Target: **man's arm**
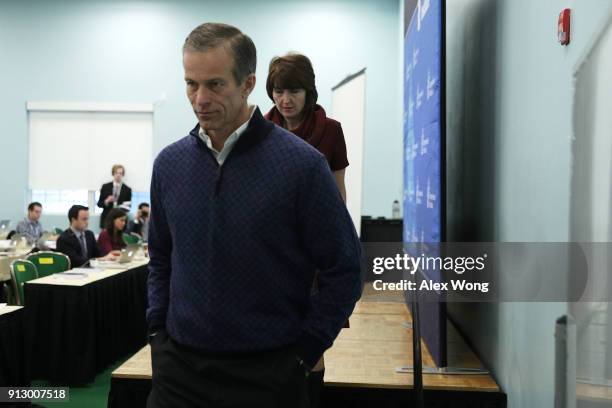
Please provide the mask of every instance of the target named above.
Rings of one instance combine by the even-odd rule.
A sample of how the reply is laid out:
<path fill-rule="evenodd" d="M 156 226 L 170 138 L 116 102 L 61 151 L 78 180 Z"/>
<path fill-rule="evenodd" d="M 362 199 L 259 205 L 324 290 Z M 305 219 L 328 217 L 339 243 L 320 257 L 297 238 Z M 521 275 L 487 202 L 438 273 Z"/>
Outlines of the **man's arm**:
<path fill-rule="evenodd" d="M 84 265 L 88 261 L 87 257 L 81 255 L 79 250 L 71 244 L 66 236 L 60 235 L 57 241 L 56 246 L 56 250 L 68 256 L 70 260 L 72 269 Z"/>
<path fill-rule="evenodd" d="M 132 190 L 130 187 L 123 185 L 125 186 L 127 191 L 126 190 L 125 199 L 121 202 L 131 202 L 132 200 Z"/>
<path fill-rule="evenodd" d="M 165 327 L 166 317 L 169 301 L 169 287 L 171 268 L 172 239 L 164 208 L 162 202 L 163 189 L 158 174 L 158 167 L 157 162 L 153 170 L 150 193 L 151 201 L 148 242 L 149 260 L 148 295 L 149 305 L 147 311 L 149 333 Z"/>
<path fill-rule="evenodd" d="M 15 229 L 16 233 L 19 234 L 23 234 L 26 228 L 24 221 L 22 220 L 23 221 L 19 221 Z"/>
<path fill-rule="evenodd" d="M 98 207 L 103 209 L 107 207 L 107 205 L 105 201 L 106 199 L 109 195 L 105 190 L 105 184 L 103 184 L 100 191 L 99 199 L 97 203 L 97 205 Z"/>
<path fill-rule="evenodd" d="M 27 223 L 26 222 L 22 220 L 17 225 L 15 230 L 17 234 L 20 234 L 25 236 L 28 242 L 32 242 L 35 241 L 35 237 L 33 237 Z"/>
<path fill-rule="evenodd" d="M 298 220 L 306 250 L 313 261 L 318 271 L 318 292 L 311 297 L 311 303 L 302 334 L 297 346 L 298 355 L 308 367 L 313 367 L 326 349 L 330 347 L 353 310 L 362 290 L 362 279 L 360 267 L 361 246 L 351 219 L 331 172 L 324 158 L 322 156 L 309 171 L 298 199 Z"/>

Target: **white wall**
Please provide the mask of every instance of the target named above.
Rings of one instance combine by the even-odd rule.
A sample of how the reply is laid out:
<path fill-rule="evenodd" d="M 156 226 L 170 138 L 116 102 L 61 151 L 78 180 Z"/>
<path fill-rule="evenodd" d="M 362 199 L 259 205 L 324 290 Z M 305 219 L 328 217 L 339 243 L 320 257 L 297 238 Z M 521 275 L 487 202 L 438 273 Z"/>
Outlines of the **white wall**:
<path fill-rule="evenodd" d="M 456 177 L 448 186 L 451 238 L 491 241 L 568 241 L 570 220 L 571 153 L 573 88 L 573 69 L 597 30 L 612 11 L 612 2 L 605 0 L 573 1 L 565 0 L 447 0 L 447 94 L 449 153 L 454 152 L 449 169 Z M 554 335 L 555 319 L 568 311 L 566 303 L 501 303 L 503 304 L 450 305 L 451 313 L 492 371 L 508 397 L 508 408 L 537 408 L 554 406 Z M 572 43 L 566 48 L 556 41 L 556 25 L 559 12 L 566 7 L 572 8 Z"/>
<path fill-rule="evenodd" d="M 401 192 L 401 132 L 400 75 L 398 60 L 398 20 L 399 6 L 397 0 L 342 0 L 324 1 L 298 0 L 290 1 L 272 0 L 258 1 L 238 0 L 223 2 L 209 1 L 75 1 L 50 2 L 39 0 L 25 2 L 14 0 L 0 3 L 0 87 L 2 94 L 0 101 L 0 150 L 4 158 L 0 162 L 0 189 L 3 193 L 0 209 L 3 218 L 17 219 L 23 216 L 26 203 L 28 144 L 25 101 L 155 102 L 153 152 L 157 153 L 166 145 L 185 135 L 196 122 L 185 95 L 181 62 L 181 46 L 189 31 L 204 21 L 219 21 L 236 25 L 253 39 L 258 49 L 257 87 L 250 100 L 266 111 L 272 104 L 264 91 L 269 59 L 291 50 L 306 53 L 314 64 L 321 105 L 330 110 L 331 88 L 347 75 L 364 67 L 368 68 L 363 212 L 372 215 L 390 215 L 392 202 Z M 52 219 L 42 216 L 45 225 L 60 224 L 64 217 Z M 128 176 L 135 169 L 127 169 Z"/>
<path fill-rule="evenodd" d="M 612 239 L 612 117 L 610 113 L 612 105 L 612 15 L 602 36 L 595 41 L 591 50 L 579 64 L 576 75 L 575 101 L 573 118 L 574 126 L 571 198 L 571 241 L 609 243 Z M 576 376 L 583 380 L 587 379 L 593 382 L 605 382 L 612 374 L 612 312 L 610 303 L 579 302 L 570 304 L 569 309 L 578 330 L 576 349 L 568 350 L 576 359 Z M 609 299 L 612 291 L 612 278 L 609 267 L 612 255 L 607 244 L 585 247 L 590 256 L 588 284 L 594 299 Z"/>

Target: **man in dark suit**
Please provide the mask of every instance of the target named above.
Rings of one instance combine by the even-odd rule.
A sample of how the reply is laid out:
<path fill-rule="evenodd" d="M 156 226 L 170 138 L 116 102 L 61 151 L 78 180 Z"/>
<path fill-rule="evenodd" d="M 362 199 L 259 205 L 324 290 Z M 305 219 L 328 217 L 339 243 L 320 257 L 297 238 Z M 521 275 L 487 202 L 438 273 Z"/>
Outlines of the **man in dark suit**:
<path fill-rule="evenodd" d="M 119 164 L 115 164 L 112 168 L 113 181 L 102 185 L 97 206 L 103 209 L 100 219 L 100 228 L 104 228 L 106 216 L 110 210 L 116 207 L 120 207 L 127 211 L 130 210 L 132 195 L 132 191 L 130 187 L 123 183 L 123 178 L 125 175 L 125 168 Z"/>
<path fill-rule="evenodd" d="M 70 258 L 72 267 L 80 267 L 85 265 L 90 259 L 101 257 L 101 252 L 96 242 L 93 232 L 87 229 L 88 225 L 89 215 L 88 207 L 77 205 L 73 205 L 68 212 L 70 227 L 59 235 L 56 246 L 57 251 L 62 252 Z M 113 259 L 117 256 L 111 252 L 101 259 Z"/>

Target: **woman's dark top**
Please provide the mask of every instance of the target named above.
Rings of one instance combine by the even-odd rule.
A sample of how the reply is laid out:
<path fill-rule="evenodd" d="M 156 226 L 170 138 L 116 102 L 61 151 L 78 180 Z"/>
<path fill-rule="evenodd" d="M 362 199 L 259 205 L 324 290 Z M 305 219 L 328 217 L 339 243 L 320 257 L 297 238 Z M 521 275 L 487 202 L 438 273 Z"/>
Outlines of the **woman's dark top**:
<path fill-rule="evenodd" d="M 318 150 L 325 156 L 332 171 L 337 171 L 346 168 L 349 164 L 347 157 L 346 145 L 341 125 L 339 122 L 327 117 L 325 111 L 321 106 L 317 104 L 309 115 L 305 119 L 299 127 L 291 132 L 303 139 Z M 284 119 L 276 107 L 273 107 L 265 116 L 266 119 L 271 121 L 283 128 Z"/>

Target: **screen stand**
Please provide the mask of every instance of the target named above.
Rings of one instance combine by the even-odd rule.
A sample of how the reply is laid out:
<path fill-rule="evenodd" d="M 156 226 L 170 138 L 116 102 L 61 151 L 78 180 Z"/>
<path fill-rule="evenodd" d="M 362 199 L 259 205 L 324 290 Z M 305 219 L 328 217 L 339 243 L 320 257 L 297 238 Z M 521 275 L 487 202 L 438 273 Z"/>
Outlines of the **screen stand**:
<path fill-rule="evenodd" d="M 415 408 L 424 408 L 424 402 L 423 383 L 422 376 L 423 372 L 421 347 L 420 324 L 419 315 L 418 292 L 415 291 L 411 299 L 413 328 L 412 332 L 413 350 L 413 386 L 415 397 Z"/>
<path fill-rule="evenodd" d="M 421 368 L 423 374 L 432 374 L 455 375 L 478 375 L 489 374 L 489 370 L 477 368 L 459 367 L 437 367 L 425 366 Z M 395 373 L 414 373 L 414 368 L 409 366 L 400 366 L 395 369 Z"/>

